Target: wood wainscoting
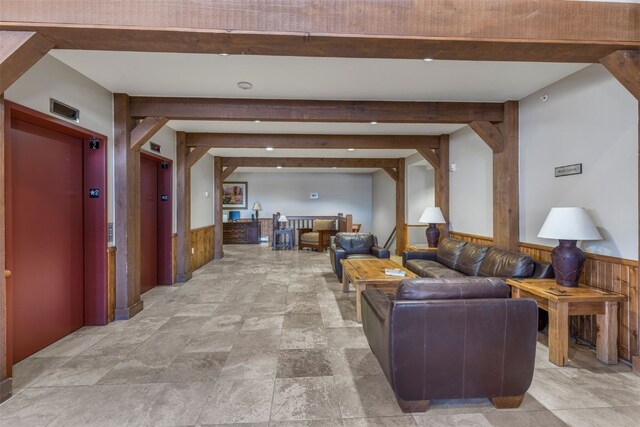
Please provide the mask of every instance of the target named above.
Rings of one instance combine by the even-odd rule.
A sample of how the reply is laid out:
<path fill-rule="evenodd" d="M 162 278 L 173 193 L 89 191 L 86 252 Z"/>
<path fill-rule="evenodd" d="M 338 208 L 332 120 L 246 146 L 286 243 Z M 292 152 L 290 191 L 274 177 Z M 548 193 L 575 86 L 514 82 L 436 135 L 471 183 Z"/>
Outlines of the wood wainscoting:
<path fill-rule="evenodd" d="M 108 291 L 107 296 L 108 318 L 109 323 L 115 320 L 115 303 L 116 281 L 116 252 L 117 248 L 114 246 L 112 246 L 107 248 L 107 289 Z"/>
<path fill-rule="evenodd" d="M 640 351 L 638 337 L 640 326 L 639 312 L 638 261 L 589 253 L 585 253 L 586 260 L 581 282 L 589 286 L 622 294 L 627 296 L 627 300 L 620 304 L 618 316 L 619 331 L 618 336 L 618 347 L 619 357 L 630 362 L 634 356 L 638 356 Z M 596 324 L 596 317 L 592 316 L 572 316 L 570 334 L 595 345 L 597 331 Z M 536 261 L 550 262 L 551 252 L 553 247 L 529 243 L 519 242 L 519 251 L 528 254 Z M 493 245 L 493 238 L 458 232 L 450 232 L 451 237 L 483 245 Z"/>
<path fill-rule="evenodd" d="M 193 271 L 201 267 L 213 259 L 214 249 L 214 225 L 211 225 L 191 230 L 191 248 L 193 248 L 193 252 L 191 255 L 190 267 L 192 272 Z M 172 283 L 175 283 L 177 278 L 177 234 L 172 234 Z"/>

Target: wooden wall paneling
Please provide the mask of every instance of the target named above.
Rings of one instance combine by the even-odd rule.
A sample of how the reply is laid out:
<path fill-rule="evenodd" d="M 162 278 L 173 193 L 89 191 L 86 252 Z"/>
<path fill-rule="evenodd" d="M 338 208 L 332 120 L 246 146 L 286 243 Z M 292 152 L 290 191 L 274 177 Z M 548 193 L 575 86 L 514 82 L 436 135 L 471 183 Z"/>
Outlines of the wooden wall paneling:
<path fill-rule="evenodd" d="M 406 248 L 406 239 L 403 230 L 404 230 L 406 209 L 405 205 L 406 201 L 405 174 L 405 159 L 400 157 L 397 161 L 397 172 L 398 178 L 396 182 L 396 231 L 397 229 L 396 238 L 396 255 L 401 255 Z"/>
<path fill-rule="evenodd" d="M 439 164 L 438 168 L 434 168 L 435 178 L 435 200 L 436 206 L 440 207 L 444 217 L 447 223 L 438 226 L 441 238 L 449 236 L 449 230 L 450 208 L 449 202 L 450 198 L 449 167 L 449 135 L 440 135 L 439 140 L 438 156 Z"/>
<path fill-rule="evenodd" d="M 418 2 L 403 2 L 372 0 L 354 0 L 347 2 L 329 2 L 276 0 L 267 2 L 246 2 L 239 8 L 237 0 L 191 1 L 189 9 L 176 2 L 166 2 L 160 13 L 155 0 L 142 0 L 134 2 L 99 0 L 84 3 L 82 8 L 75 7 L 76 3 L 63 0 L 40 0 L 5 1 L 0 16 L 0 29 L 38 31 L 53 41 L 58 48 L 104 50 L 150 51 L 301 56 L 395 58 L 421 59 L 427 53 L 435 59 L 561 62 L 594 62 L 615 50 L 635 48 L 638 44 L 638 5 L 618 3 L 499 0 L 486 1 L 458 0 L 453 4 L 448 0 L 425 0 Z"/>
<path fill-rule="evenodd" d="M 52 42 L 38 33 L 29 31 L 0 31 L 0 94 L 4 93 L 6 89 L 10 86 L 27 71 L 55 45 Z"/>
<path fill-rule="evenodd" d="M 187 133 L 187 145 L 194 147 L 201 146 L 212 148 L 263 148 L 271 147 L 275 149 L 345 149 L 349 148 L 362 149 L 413 149 L 417 147 L 437 148 L 439 143 L 438 136 L 420 135 L 355 135 L 291 134 L 249 134 L 227 133 Z"/>
<path fill-rule="evenodd" d="M 619 50 L 599 60 L 619 82 L 638 100 L 640 100 L 640 50 Z"/>
<path fill-rule="evenodd" d="M 191 262 L 191 215 L 190 184 L 190 170 L 187 164 L 187 158 L 189 150 L 186 144 L 186 136 L 184 132 L 177 132 L 176 151 L 177 192 L 176 196 L 177 210 L 177 248 L 176 252 L 177 256 L 177 269 L 176 282 L 186 282 L 192 277 Z"/>
<path fill-rule="evenodd" d="M 144 144 L 150 140 L 168 121 L 168 119 L 163 117 L 145 117 L 131 132 L 131 140 L 130 142 L 132 150 L 140 150 Z"/>
<path fill-rule="evenodd" d="M 268 241 L 271 242 L 273 238 L 273 223 L 272 219 L 268 218 L 259 218 L 261 236 L 266 236 L 268 237 Z"/>
<path fill-rule="evenodd" d="M 0 402 L 4 401 L 12 395 L 12 390 L 11 367 L 8 362 L 10 356 L 8 353 L 8 340 L 7 285 L 7 278 L 10 273 L 6 270 L 5 223 L 5 126 L 9 120 L 5 113 L 4 98 L 2 92 L 0 92 L 0 271 L 5 271 L 0 280 Z"/>
<path fill-rule="evenodd" d="M 116 253 L 116 301 L 115 320 L 129 319 L 143 309 L 143 303 L 140 297 L 140 199 L 139 195 L 140 171 L 140 151 L 130 149 L 130 137 L 133 124 L 129 112 L 129 97 L 125 94 L 114 94 L 114 121 L 115 205 L 115 217 L 119 220 L 115 221 L 115 246 L 119 249 Z"/>
<path fill-rule="evenodd" d="M 176 283 L 177 281 L 177 233 L 173 233 L 172 236 L 171 240 L 172 244 L 172 283 Z"/>
<path fill-rule="evenodd" d="M 107 249 L 107 275 L 108 295 L 107 299 L 108 303 L 108 322 L 111 322 L 115 320 L 116 296 L 116 246 L 112 246 Z"/>
<path fill-rule="evenodd" d="M 507 101 L 504 105 L 504 121 L 498 125 L 504 139 L 504 147 L 502 151 L 493 153 L 493 233 L 496 246 L 514 250 L 518 250 L 519 236 L 519 114 L 519 105 L 517 101 Z"/>
<path fill-rule="evenodd" d="M 219 259 L 224 257 L 223 244 L 223 222 L 222 217 L 223 213 L 222 206 L 222 199 L 223 195 L 222 190 L 222 184 L 223 180 L 222 175 L 222 158 L 218 156 L 214 156 L 214 259 Z"/>
<path fill-rule="evenodd" d="M 491 237 L 477 235 L 466 233 L 459 232 L 455 231 L 450 231 L 450 237 L 460 240 L 463 240 L 472 243 L 481 245 L 492 246 L 494 245 L 493 238 Z"/>
<path fill-rule="evenodd" d="M 194 249 L 194 253 L 191 257 L 191 271 L 194 271 L 206 264 L 213 259 L 214 233 L 214 226 L 212 225 L 191 230 L 191 245 Z"/>
<path fill-rule="evenodd" d="M 132 118 L 144 118 L 149 116 L 166 117 L 176 120 L 253 120 L 299 122 L 363 122 L 367 123 L 371 121 L 401 123 L 467 123 L 478 120 L 493 122 L 503 121 L 503 109 L 500 103 L 372 101 L 303 100 L 219 98 L 131 97 Z"/>

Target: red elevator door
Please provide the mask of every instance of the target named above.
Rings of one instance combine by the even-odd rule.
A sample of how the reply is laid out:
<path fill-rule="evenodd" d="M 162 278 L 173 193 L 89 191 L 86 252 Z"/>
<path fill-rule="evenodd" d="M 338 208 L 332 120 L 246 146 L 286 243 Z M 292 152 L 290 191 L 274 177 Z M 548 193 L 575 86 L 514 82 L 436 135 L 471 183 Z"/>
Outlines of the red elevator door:
<path fill-rule="evenodd" d="M 141 240 L 141 292 L 143 293 L 155 287 L 158 283 L 158 170 L 158 161 L 152 158 L 142 155 L 140 159 L 140 168 L 141 228 L 140 236 Z"/>
<path fill-rule="evenodd" d="M 14 119 L 11 130 L 10 197 L 9 205 L 11 218 L 10 233 L 7 250 L 11 264 L 13 355 L 13 363 L 18 362 L 84 325 L 84 246 L 83 223 L 83 140 Z"/>

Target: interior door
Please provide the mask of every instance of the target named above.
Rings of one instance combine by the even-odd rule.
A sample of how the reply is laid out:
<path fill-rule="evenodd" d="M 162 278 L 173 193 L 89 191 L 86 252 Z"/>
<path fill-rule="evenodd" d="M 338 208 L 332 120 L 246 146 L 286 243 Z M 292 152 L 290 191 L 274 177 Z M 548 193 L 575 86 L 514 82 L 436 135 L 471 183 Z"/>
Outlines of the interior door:
<path fill-rule="evenodd" d="M 141 155 L 140 166 L 141 227 L 141 292 L 143 293 L 151 289 L 158 284 L 158 166 L 158 161 L 153 158 L 147 156 Z"/>
<path fill-rule="evenodd" d="M 11 324 L 13 340 L 13 363 L 18 362 L 84 325 L 84 242 L 83 219 L 83 152 L 82 139 L 64 134 L 22 121 L 14 119 L 10 131 L 8 197 L 7 259 L 11 272 Z"/>

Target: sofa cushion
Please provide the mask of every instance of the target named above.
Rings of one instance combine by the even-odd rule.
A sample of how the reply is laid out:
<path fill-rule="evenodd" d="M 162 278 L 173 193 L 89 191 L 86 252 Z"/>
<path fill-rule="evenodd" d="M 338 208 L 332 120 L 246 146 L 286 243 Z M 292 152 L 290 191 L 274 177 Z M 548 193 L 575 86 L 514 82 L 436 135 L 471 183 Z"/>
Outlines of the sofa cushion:
<path fill-rule="evenodd" d="M 530 277 L 533 272 L 534 265 L 530 256 L 525 254 L 494 248 L 490 248 L 480 266 L 478 275 L 488 277 Z"/>
<path fill-rule="evenodd" d="M 375 245 L 375 237 L 370 233 L 354 233 L 343 232 L 337 233 L 334 240 L 335 244 L 341 247 L 349 254 L 369 254 L 371 247 Z"/>
<path fill-rule="evenodd" d="M 335 230 L 335 220 L 325 220 L 315 219 L 313 222 L 313 231 L 330 230 Z"/>
<path fill-rule="evenodd" d="M 300 241 L 304 243 L 318 243 L 319 236 L 319 232 L 307 232 L 300 235 Z"/>
<path fill-rule="evenodd" d="M 456 265 L 460 254 L 463 248 L 467 243 L 463 241 L 450 238 L 444 238 L 439 244 L 437 250 L 437 261 L 442 264 L 452 269 L 456 269 Z"/>
<path fill-rule="evenodd" d="M 484 259 L 489 247 L 471 243 L 467 243 L 463 248 L 459 256 L 456 266 L 456 270 L 468 276 L 477 276 L 481 264 Z"/>
<path fill-rule="evenodd" d="M 427 268 L 423 277 L 432 278 L 457 277 L 468 277 L 462 273 L 455 270 L 444 267 L 439 268 Z"/>
<path fill-rule="evenodd" d="M 437 279 L 429 278 L 407 279 L 401 281 L 399 286 L 396 291 L 396 300 L 434 300 L 457 299 L 503 298 L 509 298 L 510 288 L 502 279 L 491 277 L 492 278 L 470 277 L 461 277 L 459 278 L 443 278 Z"/>

